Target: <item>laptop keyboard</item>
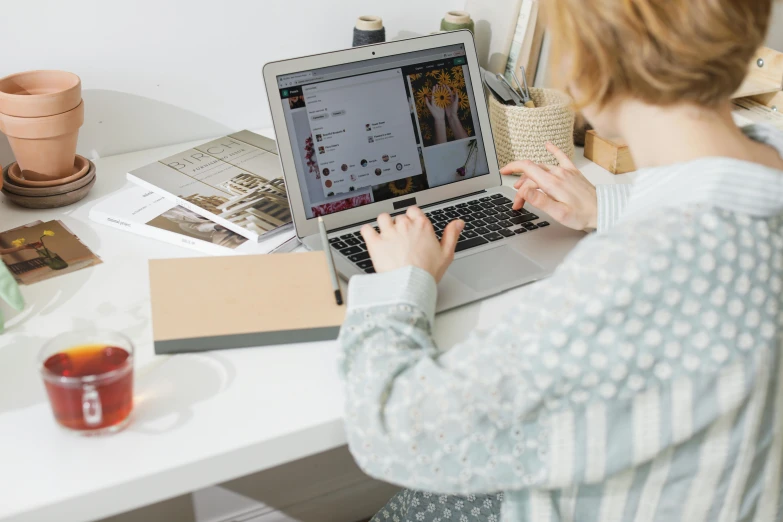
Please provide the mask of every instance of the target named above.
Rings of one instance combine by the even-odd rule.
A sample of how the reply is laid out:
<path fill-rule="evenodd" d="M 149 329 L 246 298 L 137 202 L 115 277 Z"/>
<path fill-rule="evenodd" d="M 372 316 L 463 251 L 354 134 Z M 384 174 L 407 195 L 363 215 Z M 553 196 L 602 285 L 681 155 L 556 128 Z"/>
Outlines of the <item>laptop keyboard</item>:
<path fill-rule="evenodd" d="M 438 238 L 440 239 L 446 226 L 453 220 L 462 219 L 466 224 L 457 244 L 456 252 L 463 251 L 549 226 L 548 221 L 540 221 L 538 216 L 524 209 L 512 210 L 512 201 L 500 194 L 485 197 L 425 213 L 432 223 Z M 375 271 L 364 241 L 359 231 L 330 239 L 330 245 L 366 273 L 374 273 Z"/>

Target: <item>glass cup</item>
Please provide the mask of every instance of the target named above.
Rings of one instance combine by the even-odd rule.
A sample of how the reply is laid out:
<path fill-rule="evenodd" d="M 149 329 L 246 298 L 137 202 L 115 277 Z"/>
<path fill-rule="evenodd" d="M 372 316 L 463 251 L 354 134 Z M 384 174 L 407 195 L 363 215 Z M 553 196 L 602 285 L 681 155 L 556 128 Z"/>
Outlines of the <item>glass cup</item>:
<path fill-rule="evenodd" d="M 109 331 L 95 330 L 70 332 L 58 336 L 46 343 L 39 354 L 40 369 L 55 419 L 64 428 L 83 435 L 98 435 L 120 431 L 128 424 L 133 406 L 133 362 L 134 350 L 131 341 L 122 334 Z"/>

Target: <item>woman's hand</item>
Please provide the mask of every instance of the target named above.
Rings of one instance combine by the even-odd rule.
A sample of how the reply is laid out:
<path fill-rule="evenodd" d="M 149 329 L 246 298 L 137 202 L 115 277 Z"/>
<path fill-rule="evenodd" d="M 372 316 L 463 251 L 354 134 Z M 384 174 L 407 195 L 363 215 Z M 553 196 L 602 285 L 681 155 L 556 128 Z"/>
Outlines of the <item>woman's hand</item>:
<path fill-rule="evenodd" d="M 456 93 L 449 86 L 446 87 L 452 100 L 446 108 L 446 116 L 448 123 L 451 128 L 456 140 L 467 139 L 468 135 L 463 126 L 459 118 L 459 99 Z"/>
<path fill-rule="evenodd" d="M 446 143 L 447 139 L 446 126 L 446 114 L 445 110 L 437 105 L 433 100 L 431 96 L 430 96 L 425 99 L 426 106 L 433 117 L 434 125 L 434 143 L 439 144 Z"/>
<path fill-rule="evenodd" d="M 514 162 L 501 169 L 502 175 L 520 174 L 520 179 L 513 185 L 518 190 L 512 209 L 521 209 L 526 201 L 547 213 L 563 225 L 576 230 L 591 230 L 597 228 L 597 199 L 595 187 L 587 180 L 564 153 L 553 144 L 547 143 L 547 150 L 555 156 L 561 166 L 538 165 L 530 161 L 522 161 Z"/>
<path fill-rule="evenodd" d="M 440 107 L 436 104 L 432 98 L 432 96 L 425 97 L 425 103 L 436 124 L 441 123 L 445 124 L 446 110 Z"/>
<path fill-rule="evenodd" d="M 415 266 L 429 272 L 434 278 L 436 282 L 440 281 L 453 260 L 456 244 L 464 226 L 461 220 L 453 221 L 444 229 L 442 238 L 439 242 L 430 221 L 418 207 L 409 207 L 405 214 L 397 216 L 394 220 L 386 213 L 380 215 L 377 221 L 381 231 L 379 235 L 370 225 L 365 225 L 361 230 L 376 271 L 380 273 L 391 271 L 408 266 Z"/>
<path fill-rule="evenodd" d="M 446 108 L 446 114 L 449 119 L 454 120 L 458 120 L 459 98 L 450 86 L 444 86 L 449 93 L 451 100 L 449 104 Z"/>

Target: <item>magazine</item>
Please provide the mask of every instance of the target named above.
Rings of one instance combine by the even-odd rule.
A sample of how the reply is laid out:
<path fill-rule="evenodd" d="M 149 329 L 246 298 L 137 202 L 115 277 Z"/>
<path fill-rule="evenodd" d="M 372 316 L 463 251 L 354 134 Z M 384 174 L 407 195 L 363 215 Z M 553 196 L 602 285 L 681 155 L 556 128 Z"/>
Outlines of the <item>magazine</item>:
<path fill-rule="evenodd" d="M 176 154 L 128 173 L 128 179 L 150 191 L 157 193 L 176 204 L 250 240 L 257 242 L 280 231 L 292 229 L 290 211 L 281 168 L 274 141 L 249 131 L 241 131 Z"/>
<path fill-rule="evenodd" d="M 276 251 L 286 243 L 296 244 L 294 232 L 289 228 L 287 232 L 276 234 L 271 237 L 264 236 L 262 243 L 255 242 L 211 221 L 206 218 L 172 202 L 156 193 L 134 185 L 129 185 L 100 201 L 91 208 L 89 215 L 93 221 L 144 236 L 178 245 L 211 255 L 261 254 Z"/>

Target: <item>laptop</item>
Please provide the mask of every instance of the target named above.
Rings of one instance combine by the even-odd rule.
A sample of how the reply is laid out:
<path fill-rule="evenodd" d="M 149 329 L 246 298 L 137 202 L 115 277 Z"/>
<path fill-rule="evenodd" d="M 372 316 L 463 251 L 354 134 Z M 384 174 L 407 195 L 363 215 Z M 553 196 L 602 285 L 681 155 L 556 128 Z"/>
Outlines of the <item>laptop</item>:
<path fill-rule="evenodd" d="M 511 210 L 515 190 L 502 184 L 474 42 L 470 31 L 457 31 L 270 63 L 264 66 L 264 77 L 296 233 L 304 245 L 313 250 L 322 249 L 316 218 L 324 217 L 336 266 L 343 278 L 375 272 L 359 229 L 382 213 L 400 214 L 413 205 L 420 207 L 431 220 L 439 238 L 448 222 L 460 218 L 467 223 L 460 239 L 454 261 L 438 287 L 438 311 L 444 311 L 549 276 L 584 234 L 559 225 L 549 215 L 528 205 L 520 211 Z"/>

